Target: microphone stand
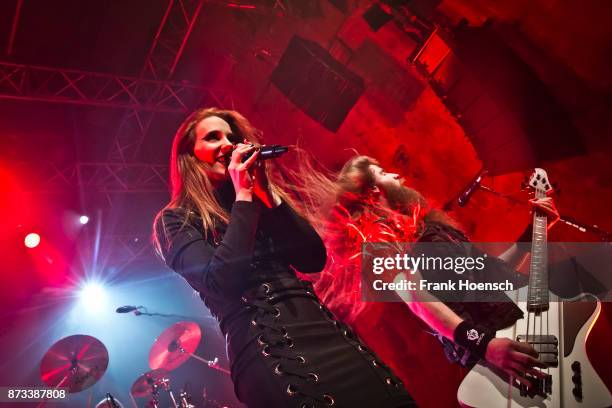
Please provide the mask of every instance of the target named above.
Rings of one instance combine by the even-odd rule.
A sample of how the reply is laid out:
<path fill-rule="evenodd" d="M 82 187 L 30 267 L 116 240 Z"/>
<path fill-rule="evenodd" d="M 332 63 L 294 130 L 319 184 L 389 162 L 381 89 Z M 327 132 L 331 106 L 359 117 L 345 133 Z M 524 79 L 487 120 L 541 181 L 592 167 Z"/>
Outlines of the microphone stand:
<path fill-rule="evenodd" d="M 560 215 L 559 222 L 562 222 L 569 226 L 579 230 L 581 232 L 589 232 L 598 236 L 602 242 L 609 242 L 612 237 L 612 233 L 603 229 L 596 225 L 583 223 L 571 217 Z M 487 186 L 485 186 L 479 183 L 474 190 L 479 189 L 516 204 L 526 204 L 525 201 L 503 194 Z M 457 197 L 446 203 L 443 208 L 446 212 L 451 209 L 454 202 L 457 202 Z M 472 196 L 473 192 L 468 195 Z M 463 196 L 463 192 L 459 194 Z"/>

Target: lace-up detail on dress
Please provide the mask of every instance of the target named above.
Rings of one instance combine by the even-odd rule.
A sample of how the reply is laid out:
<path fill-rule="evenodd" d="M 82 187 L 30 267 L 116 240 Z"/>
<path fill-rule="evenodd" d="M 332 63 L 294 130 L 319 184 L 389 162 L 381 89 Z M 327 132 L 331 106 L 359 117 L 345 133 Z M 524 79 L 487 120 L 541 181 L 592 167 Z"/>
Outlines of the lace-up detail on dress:
<path fill-rule="evenodd" d="M 243 296 L 241 300 L 244 305 L 254 310 L 251 326 L 261 354 L 269 363 L 270 370 L 285 384 L 285 393 L 290 397 L 296 399 L 296 407 L 328 407 L 336 405 L 332 395 L 319 392 L 312 386 L 320 384 L 320 375 L 309 363 L 308 359 L 296 349 L 295 342 L 286 326 L 282 324 L 283 317 L 282 300 L 293 297 L 309 298 L 318 303 L 317 299 L 309 283 L 305 282 L 294 281 L 292 285 L 288 286 L 279 285 L 275 283 L 263 283 L 255 290 Z"/>
<path fill-rule="evenodd" d="M 380 382 L 392 394 L 404 392 L 401 382 L 380 360 L 361 343 L 350 327 L 336 320 L 331 312 L 323 305 L 319 303 L 310 283 L 296 280 L 288 285 L 274 282 L 260 284 L 256 289 L 249 291 L 241 299 L 242 304 L 253 312 L 250 324 L 253 337 L 267 366 L 283 385 L 285 394 L 295 401 L 295 407 L 327 407 L 336 406 L 336 397 L 326 389 L 321 374 L 304 353 L 304 346 L 307 350 L 309 345 L 297 344 L 291 333 L 291 316 L 284 300 L 298 297 L 312 300 L 316 309 L 321 311 L 325 317 L 322 321 L 330 331 L 339 332 L 344 338 L 361 356 L 378 377 Z"/>

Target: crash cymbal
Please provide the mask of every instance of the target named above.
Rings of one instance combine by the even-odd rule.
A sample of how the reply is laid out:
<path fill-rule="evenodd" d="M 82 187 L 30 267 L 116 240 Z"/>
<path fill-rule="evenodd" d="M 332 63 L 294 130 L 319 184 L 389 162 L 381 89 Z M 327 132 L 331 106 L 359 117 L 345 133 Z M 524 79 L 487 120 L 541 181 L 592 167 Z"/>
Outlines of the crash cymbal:
<path fill-rule="evenodd" d="M 50 387 L 66 387 L 69 393 L 79 392 L 94 385 L 103 375 L 107 368 L 109 360 L 108 352 L 104 344 L 94 337 L 86 335 L 73 335 L 63 338 L 52 345 L 43 357 L 40 367 L 42 381 Z"/>
<path fill-rule="evenodd" d="M 164 369 L 156 369 L 143 374 L 133 383 L 130 392 L 134 397 L 145 397 L 153 394 L 157 391 L 155 386 L 159 387 L 162 385 L 162 381 L 169 373 L 169 371 Z"/>
<path fill-rule="evenodd" d="M 201 332 L 200 328 L 196 323 L 184 321 L 176 323 L 167 329 L 157 338 L 150 351 L 149 358 L 149 364 L 151 369 L 163 368 L 170 371 L 175 369 L 185 362 L 197 348 L 201 338 Z"/>

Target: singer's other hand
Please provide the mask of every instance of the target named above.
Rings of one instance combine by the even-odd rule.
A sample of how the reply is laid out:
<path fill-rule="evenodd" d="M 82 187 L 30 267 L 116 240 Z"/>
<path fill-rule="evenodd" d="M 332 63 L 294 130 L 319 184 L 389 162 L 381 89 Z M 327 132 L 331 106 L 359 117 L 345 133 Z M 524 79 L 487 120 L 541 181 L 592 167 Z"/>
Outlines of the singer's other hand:
<path fill-rule="evenodd" d="M 532 208 L 543 213 L 545 213 L 548 219 L 548 228 L 550 228 L 559 220 L 560 216 L 558 211 L 552 198 L 550 197 L 545 197 L 543 198 L 530 200 L 530 204 Z"/>
<path fill-rule="evenodd" d="M 253 182 L 253 191 L 257 198 L 263 202 L 268 208 L 274 208 L 281 204 L 281 198 L 274 192 L 270 188 L 267 172 L 267 161 L 257 161 L 253 166 L 252 172 Z"/>
<path fill-rule="evenodd" d="M 253 145 L 239 143 L 241 144 L 237 144 L 232 154 L 230 162 L 228 166 L 228 172 L 231 178 L 236 194 L 236 201 L 252 201 L 252 197 L 254 186 L 253 178 L 250 171 L 257 159 L 259 153 L 256 150 L 243 164 L 242 160 L 243 156 L 255 150 Z"/>

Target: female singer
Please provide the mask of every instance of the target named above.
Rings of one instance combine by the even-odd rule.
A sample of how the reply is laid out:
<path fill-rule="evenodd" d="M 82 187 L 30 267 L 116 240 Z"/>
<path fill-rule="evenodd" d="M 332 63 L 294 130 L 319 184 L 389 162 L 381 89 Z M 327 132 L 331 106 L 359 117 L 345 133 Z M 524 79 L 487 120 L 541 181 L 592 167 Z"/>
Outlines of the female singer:
<path fill-rule="evenodd" d="M 168 266 L 183 276 L 200 296 L 217 320 L 226 339 L 232 378 L 238 398 L 249 407 L 409 407 L 415 404 L 396 376 L 342 324 L 335 320 L 327 308 L 321 305 L 310 284 L 297 278 L 295 272 L 312 273 L 322 270 L 326 261 L 326 252 L 320 237 L 308 222 L 297 213 L 283 189 L 269 180 L 265 162 L 258 161 L 259 132 L 238 112 L 211 108 L 197 110 L 180 126 L 174 138 L 170 162 L 172 194 L 169 204 L 159 212 L 154 224 L 154 237 L 157 248 Z"/>

